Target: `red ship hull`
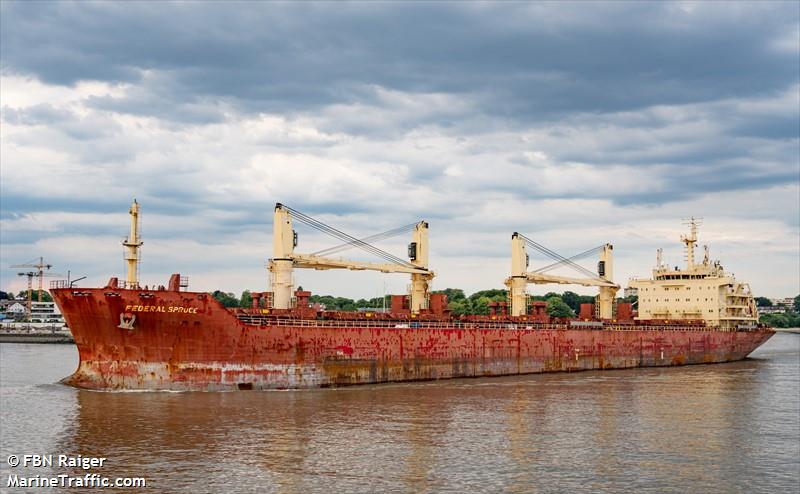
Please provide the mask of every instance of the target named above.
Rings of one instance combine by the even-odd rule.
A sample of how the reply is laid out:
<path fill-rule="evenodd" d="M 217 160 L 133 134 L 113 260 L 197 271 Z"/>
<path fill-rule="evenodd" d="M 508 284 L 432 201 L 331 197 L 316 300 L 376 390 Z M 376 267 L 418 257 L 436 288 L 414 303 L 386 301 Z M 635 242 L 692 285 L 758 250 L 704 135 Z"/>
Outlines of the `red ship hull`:
<path fill-rule="evenodd" d="M 370 321 L 319 321 L 312 319 L 276 318 L 244 321 L 206 294 L 185 292 L 107 289 L 61 289 L 51 290 L 75 339 L 81 359 L 77 371 L 62 381 L 72 386 L 94 389 L 182 390 L 287 389 L 454 378 L 728 362 L 743 359 L 775 333 L 771 330 L 719 331 L 709 328 L 682 326 L 606 326 L 599 328 L 576 329 L 566 325 L 535 325 L 528 322 L 461 322 L 450 320 L 410 322 Z"/>

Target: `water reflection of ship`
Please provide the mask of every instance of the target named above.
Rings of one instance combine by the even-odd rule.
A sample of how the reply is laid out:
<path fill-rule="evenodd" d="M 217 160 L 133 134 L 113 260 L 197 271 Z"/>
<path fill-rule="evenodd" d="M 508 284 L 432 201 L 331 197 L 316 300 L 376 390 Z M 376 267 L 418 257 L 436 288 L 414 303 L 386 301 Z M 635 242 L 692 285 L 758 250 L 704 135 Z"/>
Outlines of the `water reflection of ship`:
<path fill-rule="evenodd" d="M 741 428 L 760 421 L 756 416 L 759 387 L 749 376 L 766 362 L 747 360 L 716 368 L 705 366 L 683 370 L 663 369 L 634 373 L 623 371 L 611 378 L 582 376 L 579 380 L 566 376 L 548 376 L 527 379 L 513 388 L 504 405 L 508 459 L 513 460 L 511 480 L 503 489 L 508 492 L 544 492 L 578 490 L 623 492 L 638 486 L 642 488 L 674 484 L 675 479 L 684 479 L 724 492 L 737 492 L 736 473 L 708 468 L 708 457 L 723 459 L 734 452 L 752 452 L 755 448 L 741 432 Z M 548 477 L 551 482 L 544 486 L 537 481 Z M 586 483 L 587 470 L 592 480 Z"/>
<path fill-rule="evenodd" d="M 554 490 L 626 490 L 636 486 L 674 485 L 679 477 L 724 491 L 736 491 L 730 472 L 708 469 L 709 459 L 742 452 L 753 458 L 753 446 L 740 436 L 741 427 L 758 422 L 759 387 L 751 378 L 756 367 L 768 365 L 770 361 L 748 360 L 726 365 L 582 375 L 548 375 L 497 379 L 490 383 L 460 382 L 389 386 L 381 389 L 358 388 L 296 392 L 228 393 L 118 393 L 76 392 L 77 415 L 55 449 L 59 451 L 110 458 L 102 473 L 111 476 L 148 476 L 154 488 L 177 492 L 313 492 L 335 484 L 340 491 L 424 492 L 440 488 L 469 489 L 491 486 L 507 492 L 550 492 Z"/>
<path fill-rule="evenodd" d="M 531 388 L 527 386 L 520 386 L 515 388 L 505 408 L 510 454 L 516 465 L 517 472 L 508 488 L 508 492 L 515 493 L 540 493 L 540 487 L 535 481 L 535 477 L 526 466 L 530 464 L 532 459 L 539 457 L 545 452 L 540 439 L 532 431 L 540 430 L 539 425 L 541 421 L 546 403 L 536 399 L 541 392 L 541 388 Z M 533 398 L 534 406 L 529 410 Z"/>
<path fill-rule="evenodd" d="M 660 385 L 650 400 L 638 400 L 631 412 L 643 425 L 637 429 L 637 456 L 651 459 L 652 469 L 665 485 L 671 479 L 682 478 L 687 484 L 708 486 L 706 491 L 731 492 L 744 492 L 752 489 L 743 488 L 737 471 L 720 468 L 707 468 L 710 462 L 722 466 L 730 455 L 754 457 L 753 451 L 758 448 L 751 434 L 743 434 L 743 430 L 752 428 L 754 424 L 764 424 L 756 415 L 761 387 L 752 377 L 757 369 L 759 374 L 766 372 L 762 367 L 769 364 L 761 360 L 749 359 L 718 368 L 713 366 L 692 367 L 681 373 L 680 384 Z M 647 372 L 642 378 L 660 381 L 671 374 L 669 370 Z M 680 443 L 665 443 L 664 436 L 676 437 L 675 431 L 680 431 Z"/>
<path fill-rule="evenodd" d="M 101 393 L 80 391 L 78 395 L 78 415 L 71 432 L 65 435 L 61 450 L 109 457 L 108 467 L 103 469 L 103 475 L 146 475 L 156 489 L 181 492 L 225 492 L 235 485 L 237 491 L 264 492 L 263 486 L 271 486 L 279 492 L 298 492 L 303 490 L 304 463 L 315 428 L 313 414 L 301 413 L 303 397 L 290 393 Z"/>
<path fill-rule="evenodd" d="M 203 393 L 77 392 L 77 416 L 58 443 L 57 450 L 110 458 L 102 474 L 108 476 L 147 476 L 156 489 L 166 488 L 172 492 L 266 491 L 293 493 L 320 489 L 329 484 L 348 485 L 359 491 L 369 484 L 388 488 L 383 490 L 422 491 L 429 482 L 429 469 L 436 463 L 433 452 L 436 447 L 431 421 L 446 422 L 434 408 L 416 400 L 409 400 L 410 390 L 393 388 L 384 392 L 385 404 L 368 390 L 354 392 L 350 390 L 309 392 Z M 382 471 L 393 470 L 392 474 L 379 477 L 374 475 L 376 464 Z"/>

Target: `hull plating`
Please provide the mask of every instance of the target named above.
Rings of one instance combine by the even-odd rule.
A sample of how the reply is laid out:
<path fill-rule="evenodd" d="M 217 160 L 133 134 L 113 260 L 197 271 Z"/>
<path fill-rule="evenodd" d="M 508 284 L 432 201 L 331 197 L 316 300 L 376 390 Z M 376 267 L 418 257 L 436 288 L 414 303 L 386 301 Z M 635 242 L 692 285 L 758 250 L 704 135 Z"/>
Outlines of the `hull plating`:
<path fill-rule="evenodd" d="M 205 390 L 249 389 L 288 389 L 468 377 L 728 362 L 743 359 L 772 335 L 772 331 L 727 332 L 679 329 L 568 329 L 564 327 L 537 328 L 521 325 L 476 323 L 466 326 L 443 323 L 428 324 L 424 327 L 401 327 L 364 321 L 354 322 L 278 321 L 262 324 L 245 324 L 211 298 L 198 293 L 91 289 L 80 290 L 54 290 L 54 295 L 76 340 L 80 356 L 79 369 L 63 381 L 73 386 L 96 389 Z"/>

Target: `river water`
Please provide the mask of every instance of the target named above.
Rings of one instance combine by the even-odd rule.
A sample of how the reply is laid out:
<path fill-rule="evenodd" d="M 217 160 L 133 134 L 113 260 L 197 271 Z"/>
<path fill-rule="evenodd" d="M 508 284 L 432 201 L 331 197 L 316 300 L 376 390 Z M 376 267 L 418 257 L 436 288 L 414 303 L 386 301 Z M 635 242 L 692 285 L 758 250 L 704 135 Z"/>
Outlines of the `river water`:
<path fill-rule="evenodd" d="M 145 477 L 147 489 L 108 489 L 112 492 L 251 492 L 255 493 L 372 492 L 629 492 L 780 493 L 800 491 L 800 334 L 778 334 L 746 360 L 737 363 L 666 368 L 454 380 L 412 384 L 396 384 L 322 390 L 212 393 L 196 392 L 94 392 L 73 389 L 56 383 L 76 368 L 78 351 L 71 345 L 1 344 L 0 354 L 0 492 L 22 492 L 26 489 L 6 486 L 10 474 L 29 476 L 87 472 L 54 467 L 8 467 L 8 454 L 61 454 L 106 457 L 103 467 L 89 470 L 110 477 Z"/>

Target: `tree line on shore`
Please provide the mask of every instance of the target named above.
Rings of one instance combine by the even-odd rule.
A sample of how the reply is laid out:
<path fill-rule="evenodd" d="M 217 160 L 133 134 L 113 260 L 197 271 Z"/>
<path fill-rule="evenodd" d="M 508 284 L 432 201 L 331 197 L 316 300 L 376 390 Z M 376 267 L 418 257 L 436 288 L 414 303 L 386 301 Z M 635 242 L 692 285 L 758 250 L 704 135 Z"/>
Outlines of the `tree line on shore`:
<path fill-rule="evenodd" d="M 489 315 L 489 302 L 498 301 L 507 301 L 507 291 L 502 289 L 492 289 L 479 291 L 467 296 L 462 289 L 449 288 L 432 292 L 447 294 L 450 308 L 454 316 L 467 315 Z M 550 292 L 540 296 L 531 296 L 531 300 L 547 301 L 546 311 L 552 317 L 574 317 L 580 310 L 580 305 L 584 303 L 595 303 L 595 296 L 580 295 L 570 290 L 562 293 Z M 355 311 L 361 308 L 391 308 L 391 296 L 356 299 L 326 295 L 312 295 L 309 300 L 313 304 L 323 304 L 327 310 L 338 311 Z M 773 327 L 800 327 L 800 294 L 794 300 L 793 309 L 781 314 L 764 314 L 760 316 L 760 322 Z M 252 300 L 249 290 L 245 290 L 238 298 L 232 293 L 228 293 L 217 290 L 211 294 L 227 307 L 250 307 Z M 772 305 L 768 298 L 756 297 L 757 305 L 762 307 Z M 618 298 L 618 302 L 635 303 L 637 296 Z"/>
<path fill-rule="evenodd" d="M 443 293 L 448 296 L 449 306 L 454 315 L 488 315 L 490 301 L 507 301 L 507 291 L 502 289 L 492 289 L 479 291 L 467 296 L 462 289 L 449 288 L 432 293 Z M 580 295 L 571 291 L 566 291 L 562 293 L 550 292 L 540 296 L 531 296 L 532 300 L 547 301 L 547 313 L 553 317 L 573 317 L 580 311 L 580 303 L 594 303 L 595 296 Z M 354 311 L 360 308 L 373 308 L 378 309 L 391 306 L 391 296 L 356 299 L 326 295 L 311 295 L 310 300 L 311 304 L 323 304 L 327 310 L 344 311 Z M 764 314 L 760 315 L 760 322 L 778 328 L 800 327 L 800 294 L 794 298 L 793 307 L 784 313 Z M 250 307 L 252 302 L 251 292 L 246 290 L 237 298 L 233 293 L 216 290 L 211 294 L 226 307 Z M 764 297 L 756 297 L 756 302 L 759 307 L 772 307 L 772 302 Z M 14 293 L 0 291 L 0 299 L 14 299 Z M 53 297 L 44 289 L 42 301 L 51 302 Z M 636 301 L 636 296 L 618 299 L 618 301 L 632 303 Z M 27 299 L 27 290 L 23 290 L 16 294 L 16 298 Z M 38 293 L 35 289 L 32 295 L 33 300 L 38 300 Z"/>
<path fill-rule="evenodd" d="M 507 301 L 507 291 L 502 289 L 492 289 L 479 291 L 467 296 L 462 289 L 450 288 L 433 292 L 448 295 L 449 307 L 454 315 L 489 315 L 489 304 L 494 301 Z M 550 292 L 540 296 L 531 296 L 531 300 L 547 301 L 547 313 L 553 317 L 573 317 L 579 312 L 581 303 L 595 303 L 595 297 L 582 295 L 569 291 L 561 293 Z M 323 304 L 327 310 L 338 311 L 353 311 L 363 308 L 369 308 L 378 309 L 391 307 L 391 296 L 356 299 L 326 295 L 311 295 L 310 304 Z M 238 298 L 232 293 L 228 293 L 217 290 L 211 294 L 226 307 L 251 307 L 252 298 L 249 290 L 245 290 Z M 619 299 L 624 302 L 634 302 L 636 298 Z"/>
<path fill-rule="evenodd" d="M 795 328 L 800 327 L 800 295 L 797 295 L 794 299 L 792 308 L 783 313 L 764 314 L 760 316 L 760 322 L 768 325 L 772 327 L 783 328 Z M 773 305 L 769 299 L 762 297 L 756 297 L 757 305 L 761 307 L 768 307 Z"/>
<path fill-rule="evenodd" d="M 18 299 L 19 300 L 27 300 L 27 290 L 20 290 L 16 296 L 11 292 L 0 291 L 0 300 Z M 47 290 L 42 289 L 42 302 L 51 302 L 53 301 L 52 297 Z M 38 289 L 34 289 L 32 292 L 32 300 L 38 302 Z"/>

